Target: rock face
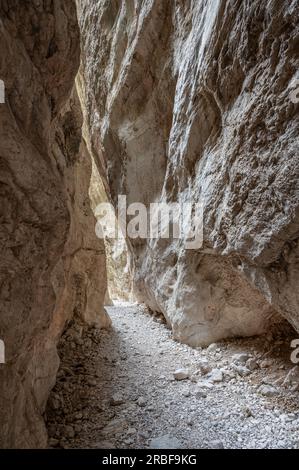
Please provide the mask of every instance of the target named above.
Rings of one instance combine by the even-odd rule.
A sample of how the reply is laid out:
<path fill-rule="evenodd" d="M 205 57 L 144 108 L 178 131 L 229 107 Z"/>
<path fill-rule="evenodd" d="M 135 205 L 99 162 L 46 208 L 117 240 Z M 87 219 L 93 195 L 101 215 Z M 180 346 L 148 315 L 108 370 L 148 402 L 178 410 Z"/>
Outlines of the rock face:
<path fill-rule="evenodd" d="M 298 2 L 260 2 L 177 0 L 146 0 L 141 2 L 77 0 L 81 36 L 84 76 L 86 91 L 85 98 L 92 145 L 97 152 L 97 163 L 116 204 L 117 194 L 127 194 L 128 203 L 203 201 L 204 210 L 204 243 L 201 249 L 187 251 L 181 240 L 131 240 L 131 251 L 134 259 L 135 289 L 139 299 L 164 314 L 178 339 L 193 345 L 204 345 L 228 336 L 259 334 L 282 315 L 299 331 L 298 208 L 298 105 L 290 99 L 292 82 L 298 69 Z"/>
<path fill-rule="evenodd" d="M 126 242 L 124 238 L 114 239 L 104 237 L 107 271 L 107 294 L 105 301 L 105 305 L 112 305 L 114 300 L 120 300 L 131 301 L 134 299 L 132 291 L 132 277 L 129 259 L 129 255 Z M 99 205 L 102 203 L 107 203 L 108 199 L 102 180 L 95 162 L 93 160 L 92 172 L 89 189 L 89 195 L 92 209 L 96 218 L 99 211 Z M 117 226 L 117 220 L 113 210 L 110 216 L 111 220 L 110 221 L 111 225 Z M 101 219 L 99 216 L 98 220 L 98 224 L 101 224 Z"/>
<path fill-rule="evenodd" d="M 117 240 L 104 237 L 107 271 L 107 289 L 105 301 L 105 305 L 113 305 L 113 299 L 124 300 L 128 301 L 133 300 L 132 285 L 132 277 L 130 269 L 129 255 L 127 247 L 124 237 Z M 87 110 L 85 104 L 85 85 L 81 69 L 77 75 L 76 84 L 77 90 L 79 95 L 83 114 L 83 122 L 82 133 L 92 160 L 92 170 L 89 188 L 89 196 L 92 210 L 95 216 L 98 220 L 96 228 L 97 235 L 99 235 L 98 227 L 101 221 L 98 217 L 99 212 L 101 212 L 99 208 L 102 203 L 108 203 L 107 190 L 105 183 L 100 174 L 96 162 L 98 156 L 98 152 L 94 147 L 90 139 Z M 117 225 L 117 219 L 112 205 L 109 215 L 111 225 Z M 103 233 L 102 228 L 99 232 Z"/>
<path fill-rule="evenodd" d="M 79 65 L 79 34 L 74 1 L 52 0 L 41 2 L 1 2 L 0 11 L 0 79 L 5 83 L 5 103 L 0 105 L 0 247 L 1 253 L 0 276 L 0 337 L 6 344 L 6 364 L 0 366 L 0 448 L 42 447 L 46 445 L 47 437 L 42 416 L 50 389 L 54 384 L 59 361 L 56 349 L 56 345 L 66 321 L 74 317 L 79 321 L 108 325 L 109 320 L 102 307 L 106 288 L 105 258 L 103 243 L 94 236 L 95 221 L 89 206 L 88 189 L 91 171 L 90 159 L 81 136 L 82 117 L 77 96 L 73 89 L 75 76 Z"/>

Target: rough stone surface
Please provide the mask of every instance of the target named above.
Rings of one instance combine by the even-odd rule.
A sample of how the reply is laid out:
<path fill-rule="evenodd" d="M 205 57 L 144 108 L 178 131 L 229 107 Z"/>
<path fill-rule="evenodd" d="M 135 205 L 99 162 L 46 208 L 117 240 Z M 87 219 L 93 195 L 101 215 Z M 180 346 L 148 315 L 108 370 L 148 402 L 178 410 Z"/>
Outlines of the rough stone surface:
<path fill-rule="evenodd" d="M 174 443 L 184 449 L 219 448 L 298 448 L 299 430 L 298 389 L 293 391 L 293 384 L 298 372 L 290 360 L 290 342 L 294 334 L 278 330 L 275 336 L 262 335 L 258 337 L 227 340 L 217 344 L 217 352 L 212 352 L 205 348 L 195 348 L 173 341 L 172 333 L 165 325 L 158 322 L 143 306 L 116 303 L 113 307 L 107 308 L 113 327 L 107 331 L 84 327 L 81 336 L 83 342 L 72 347 L 73 326 L 65 332 L 59 346 L 61 365 L 56 385 L 51 394 L 46 414 L 50 438 L 49 446 L 64 448 L 106 448 L 129 449 L 169 447 Z M 197 377 L 196 383 L 190 380 L 173 380 L 173 372 L 178 366 L 179 359 L 179 366 L 192 372 L 196 371 L 200 362 L 208 363 L 211 370 L 222 370 L 223 381 L 212 383 L 207 375 Z M 234 371 L 233 356 L 245 353 L 258 361 L 268 358 L 273 361 L 267 370 L 258 368 L 249 375 L 242 376 Z M 75 432 L 74 438 L 65 432 L 67 426 L 71 426 Z M 110 397 L 118 401 L 117 407 Z M 94 380 L 90 387 L 91 376 Z"/>
<path fill-rule="evenodd" d="M 82 38 L 83 68 L 90 139 L 97 154 L 96 161 L 114 203 L 118 194 L 127 194 L 128 203 L 203 201 L 204 207 L 204 241 L 202 249 L 186 250 L 183 240 L 130 240 L 136 295 L 154 310 L 163 312 L 177 339 L 192 345 L 205 345 L 225 337 L 260 334 L 282 314 L 299 331 L 298 207 L 298 105 L 290 100 L 290 88 L 298 69 L 298 10 L 296 1 L 284 2 L 254 0 L 250 2 L 181 0 L 145 1 L 141 2 L 77 0 Z"/>
<path fill-rule="evenodd" d="M 5 103 L 0 105 L 0 336 L 6 347 L 6 364 L 0 366 L 0 448 L 44 447 L 48 441 L 42 417 L 50 390 L 54 385 L 59 362 L 55 347 L 66 321 L 75 316 L 79 323 L 89 322 L 107 326 L 109 321 L 102 307 L 106 287 L 105 258 L 102 244 L 94 235 L 95 221 L 89 206 L 88 190 L 91 168 L 87 152 L 81 140 L 82 119 L 76 92 L 70 97 L 79 63 L 79 34 L 74 1 L 51 0 L 43 2 L 0 1 L 0 78 L 5 82 Z M 73 434 L 68 428 L 68 436 Z"/>
<path fill-rule="evenodd" d="M 107 279 L 108 287 L 105 301 L 105 305 L 113 305 L 113 299 L 132 301 L 134 297 L 132 291 L 132 278 L 129 259 L 129 255 L 126 242 L 124 237 L 116 239 L 111 239 L 103 237 L 105 246 L 107 270 Z M 89 188 L 89 195 L 93 212 L 97 219 L 96 232 L 97 236 L 102 236 L 103 232 L 99 215 L 101 212 L 100 205 L 109 203 L 105 182 L 99 172 L 96 161 L 98 153 L 92 144 L 88 127 L 88 119 L 87 110 L 85 104 L 85 86 L 81 68 L 77 76 L 76 82 L 77 90 L 79 95 L 83 117 L 82 134 L 92 161 L 92 171 Z M 118 227 L 116 214 L 111 204 L 111 211 L 106 216 L 109 220 L 110 224 Z"/>

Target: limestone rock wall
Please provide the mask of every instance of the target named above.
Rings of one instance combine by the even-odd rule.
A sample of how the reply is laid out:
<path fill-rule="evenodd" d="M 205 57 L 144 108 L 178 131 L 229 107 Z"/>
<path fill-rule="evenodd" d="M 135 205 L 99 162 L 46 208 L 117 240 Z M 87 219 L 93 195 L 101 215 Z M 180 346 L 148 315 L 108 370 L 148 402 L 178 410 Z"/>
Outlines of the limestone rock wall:
<path fill-rule="evenodd" d="M 105 301 L 105 305 L 113 305 L 113 299 L 126 301 L 133 300 L 132 285 L 132 278 L 130 258 L 125 238 L 111 239 L 104 237 L 104 241 L 106 257 L 107 279 L 107 288 Z M 109 202 L 108 192 L 105 179 L 101 175 L 98 167 L 101 167 L 101 148 L 97 145 L 93 145 L 90 136 L 88 124 L 89 116 L 85 104 L 85 82 L 81 65 L 76 81 L 76 86 L 80 99 L 81 107 L 83 115 L 83 122 L 82 131 L 92 162 L 92 169 L 89 187 L 89 196 L 92 210 L 96 218 L 99 212 L 98 208 L 100 204 Z M 117 225 L 116 212 L 110 213 L 110 221 L 111 225 Z"/>
<path fill-rule="evenodd" d="M 107 277 L 107 296 L 105 300 L 105 305 L 112 305 L 114 300 L 121 300 L 130 301 L 134 300 L 132 289 L 132 278 L 130 256 L 125 238 L 121 237 L 114 239 L 106 237 L 104 239 L 106 259 Z M 89 193 L 91 204 L 91 206 L 96 218 L 97 218 L 99 204 L 108 202 L 108 200 L 102 180 L 95 162 L 93 160 L 92 173 L 90 182 Z M 112 213 L 110 216 L 111 220 L 110 221 L 111 225 L 117 226 L 117 221 L 116 214 Z M 101 221 L 99 216 L 98 222 L 100 225 Z"/>
<path fill-rule="evenodd" d="M 204 244 L 200 250 L 186 250 L 181 240 L 131 241 L 131 250 L 134 262 L 135 290 L 140 300 L 163 313 L 178 339 L 193 345 L 203 345 L 229 336 L 259 334 L 283 316 L 299 331 L 298 296 L 299 269 L 298 260 L 298 105 L 290 100 L 291 87 L 299 67 L 298 54 L 298 5 L 296 1 L 180 0 L 109 1 L 77 0 L 81 37 L 86 109 L 92 145 L 98 153 L 97 163 L 115 204 L 118 194 L 126 194 L 130 203 L 202 201 L 204 205 Z"/>
<path fill-rule="evenodd" d="M 106 325 L 110 323 L 102 307 L 106 288 L 105 256 L 103 244 L 94 235 L 95 220 L 89 207 L 88 190 L 91 171 L 90 159 L 81 136 L 82 117 L 76 92 L 72 90 L 80 59 L 79 32 L 74 1 L 50 0 L 41 2 L 0 0 L 0 78 L 5 84 L 5 103 L 0 106 L 0 336 L 6 347 L 6 364 L 0 366 L 0 448 L 44 447 L 48 441 L 42 416 L 50 389 L 54 384 L 59 361 L 56 349 L 56 345 L 66 321 L 75 316 L 78 320 Z"/>

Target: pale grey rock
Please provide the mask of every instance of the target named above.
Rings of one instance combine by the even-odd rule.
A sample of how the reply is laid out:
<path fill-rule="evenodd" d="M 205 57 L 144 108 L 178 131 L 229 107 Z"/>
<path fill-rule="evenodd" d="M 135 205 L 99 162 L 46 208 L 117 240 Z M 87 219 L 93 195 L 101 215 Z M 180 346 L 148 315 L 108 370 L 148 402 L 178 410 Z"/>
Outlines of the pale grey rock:
<path fill-rule="evenodd" d="M 224 368 L 223 371 L 224 374 L 226 379 L 231 380 L 235 379 L 236 375 L 235 371 L 230 369 Z"/>
<path fill-rule="evenodd" d="M 199 379 L 201 375 L 201 371 L 199 369 L 198 371 L 194 371 L 196 372 L 194 373 L 190 376 L 190 381 L 194 383 L 198 383 L 197 382 Z"/>
<path fill-rule="evenodd" d="M 265 359 L 261 361 L 260 360 L 259 367 L 263 369 L 268 368 L 273 364 L 273 360 L 269 359 Z"/>
<path fill-rule="evenodd" d="M 123 395 L 120 393 L 116 393 L 111 396 L 110 404 L 113 406 L 118 406 L 124 404 L 125 402 Z"/>
<path fill-rule="evenodd" d="M 261 385 L 259 389 L 259 392 L 263 395 L 267 397 L 273 397 L 277 395 L 278 395 L 278 390 L 274 386 L 265 384 L 266 385 Z"/>
<path fill-rule="evenodd" d="M 220 369 L 215 368 L 209 373 L 208 378 L 211 382 L 216 383 L 222 382 L 224 377 L 223 376 L 223 371 Z"/>
<path fill-rule="evenodd" d="M 124 431 L 128 426 L 128 424 L 126 420 L 121 418 L 116 418 L 112 420 L 101 430 L 101 431 L 103 435 L 113 435 Z"/>
<path fill-rule="evenodd" d="M 242 364 L 244 365 L 250 358 L 250 355 L 247 353 L 239 353 L 232 356 L 232 362 Z"/>
<path fill-rule="evenodd" d="M 188 379 L 190 375 L 190 374 L 189 370 L 181 368 L 182 369 L 177 369 L 173 374 L 175 380 L 179 381 Z"/>
<path fill-rule="evenodd" d="M 299 387 L 299 366 L 294 366 L 288 373 L 283 382 L 283 386 L 285 387 L 289 387 L 291 386 L 295 387 Z"/>
<path fill-rule="evenodd" d="M 127 436 L 128 435 L 134 435 L 138 432 L 137 431 L 135 428 L 132 427 L 130 428 L 126 431 Z"/>
<path fill-rule="evenodd" d="M 197 384 L 197 388 L 198 390 L 203 389 L 203 390 L 208 389 L 212 389 L 214 386 L 213 382 L 208 379 L 204 380 L 200 380 Z"/>
<path fill-rule="evenodd" d="M 211 366 L 208 360 L 204 358 L 201 359 L 201 360 L 197 362 L 197 367 L 199 367 L 200 372 L 203 376 L 204 375 L 208 374 L 211 370 Z"/>
<path fill-rule="evenodd" d="M 195 394 L 194 394 L 197 399 L 203 399 L 207 397 L 207 393 L 201 388 L 198 388 L 195 392 Z"/>
<path fill-rule="evenodd" d="M 244 366 L 239 365 L 235 364 L 234 366 L 233 364 L 233 368 L 241 377 L 245 377 L 249 375 L 250 375 L 251 372 L 250 369 Z"/>
<path fill-rule="evenodd" d="M 104 441 L 100 441 L 95 443 L 90 447 L 97 449 L 115 449 L 115 444 L 107 440 L 102 440 Z"/>
<path fill-rule="evenodd" d="M 212 441 L 208 443 L 208 448 L 211 449 L 224 449 L 224 445 L 222 441 L 216 440 L 214 441 Z"/>
<path fill-rule="evenodd" d="M 207 347 L 206 352 L 211 353 L 213 353 L 217 351 L 218 347 L 219 346 L 215 343 L 212 343 Z"/>
<path fill-rule="evenodd" d="M 143 397 L 139 397 L 137 401 L 138 406 L 141 407 L 145 407 L 147 403 L 147 402 L 146 398 L 142 396 Z"/>
<path fill-rule="evenodd" d="M 179 449 L 183 448 L 183 446 L 181 442 L 175 437 L 168 434 L 162 436 L 152 439 L 151 439 L 149 447 L 151 449 Z"/>

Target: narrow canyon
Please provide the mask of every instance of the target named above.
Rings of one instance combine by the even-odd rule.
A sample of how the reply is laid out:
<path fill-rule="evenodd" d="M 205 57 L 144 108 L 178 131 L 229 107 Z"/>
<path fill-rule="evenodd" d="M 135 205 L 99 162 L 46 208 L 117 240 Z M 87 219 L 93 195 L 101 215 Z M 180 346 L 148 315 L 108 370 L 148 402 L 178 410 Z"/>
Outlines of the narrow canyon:
<path fill-rule="evenodd" d="M 47 448 L 188 448 L 299 448 L 299 142 L 299 0 L 0 0 L 0 449 Z M 189 234 L 175 237 L 175 212 L 189 204 L 200 209 L 200 244 L 188 244 Z M 162 230 L 172 225 L 169 236 L 142 236 L 142 224 L 153 205 L 172 208 L 172 223 L 162 210 L 157 226 Z M 112 207 L 109 219 L 122 237 L 105 237 L 102 208 Z M 124 197 L 128 211 L 120 212 L 119 200 Z"/>

